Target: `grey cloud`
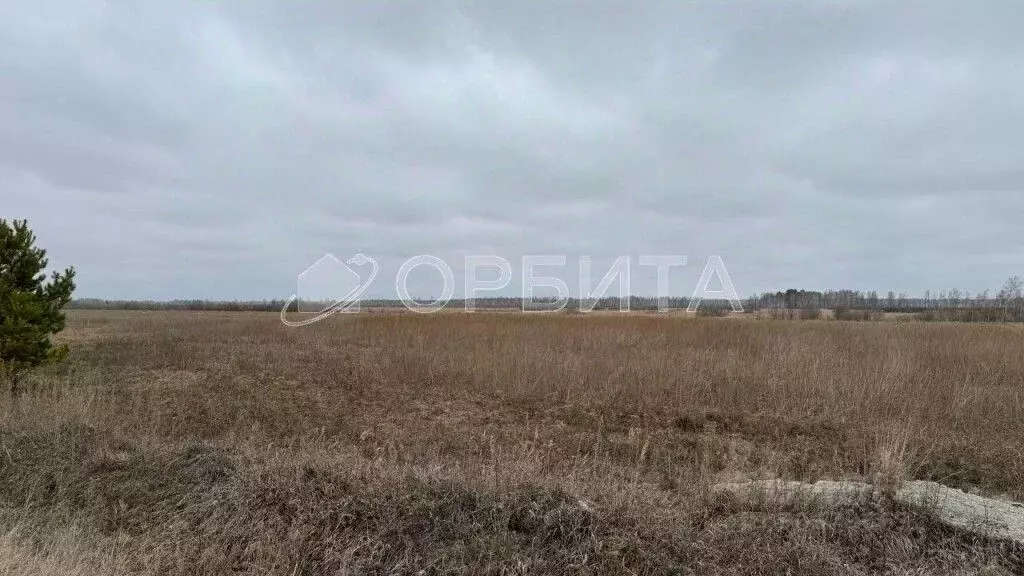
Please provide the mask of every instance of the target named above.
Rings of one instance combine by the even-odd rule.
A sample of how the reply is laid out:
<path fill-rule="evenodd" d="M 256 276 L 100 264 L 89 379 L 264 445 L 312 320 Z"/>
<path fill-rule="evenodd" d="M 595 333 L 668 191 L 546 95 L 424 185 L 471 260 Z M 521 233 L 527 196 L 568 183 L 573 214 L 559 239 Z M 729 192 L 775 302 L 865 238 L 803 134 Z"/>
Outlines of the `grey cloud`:
<path fill-rule="evenodd" d="M 740 291 L 845 286 L 916 291 L 957 286 L 979 291 L 1024 268 L 1018 221 L 1024 210 L 1024 159 L 1018 139 L 1024 128 L 1021 17 L 1014 3 L 836 1 L 653 2 L 627 6 L 619 2 L 484 3 L 165 3 L 142 6 L 69 0 L 18 4 L 0 26 L 0 216 L 30 218 L 56 264 L 79 266 L 81 295 L 119 297 L 271 297 L 290 294 L 295 274 L 325 252 L 377 254 L 392 271 L 404 256 L 495 252 L 511 259 L 538 252 L 594 254 L 686 253 L 693 275 L 708 254 L 722 254 Z"/>

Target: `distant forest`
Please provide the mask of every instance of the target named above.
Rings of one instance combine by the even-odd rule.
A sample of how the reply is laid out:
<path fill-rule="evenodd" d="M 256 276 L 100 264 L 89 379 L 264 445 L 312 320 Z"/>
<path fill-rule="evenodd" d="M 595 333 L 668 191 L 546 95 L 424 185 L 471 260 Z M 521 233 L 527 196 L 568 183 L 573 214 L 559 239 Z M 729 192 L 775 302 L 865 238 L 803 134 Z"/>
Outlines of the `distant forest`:
<path fill-rule="evenodd" d="M 1024 322 L 1024 280 L 1017 276 L 1011 276 L 994 296 L 988 289 L 974 295 L 966 290 L 953 289 L 934 292 L 926 291 L 922 297 L 911 297 L 904 293 L 887 292 L 884 296 L 875 291 L 838 290 L 832 291 L 812 291 L 793 289 L 754 296 L 745 301 L 744 308 L 753 311 L 761 310 L 805 312 L 804 317 L 825 309 L 832 310 L 835 319 L 873 319 L 871 314 L 898 313 L 914 313 L 919 320 L 943 321 Z M 787 314 L 768 314 L 780 317 Z"/>
<path fill-rule="evenodd" d="M 821 291 L 794 289 L 750 296 L 742 301 L 744 313 L 760 312 L 764 315 L 780 318 L 809 319 L 822 317 L 824 310 L 830 310 L 832 318 L 840 320 L 870 320 L 886 313 L 912 314 L 921 321 L 1024 322 L 1024 280 L 1014 275 L 994 295 L 987 290 L 976 294 L 963 290 L 926 291 L 921 297 L 911 297 L 904 293 L 849 290 L 829 290 Z M 160 301 L 109 300 L 86 298 L 73 300 L 68 307 L 72 309 L 115 310 L 253 311 L 280 312 L 286 300 L 240 301 L 180 300 Z M 476 298 L 476 309 L 520 309 L 523 299 L 511 297 Z M 653 297 L 629 296 L 628 307 L 632 310 L 658 310 L 658 299 Z M 720 315 L 730 308 L 729 301 L 705 300 L 698 307 L 712 315 Z M 615 310 L 627 304 L 626 299 L 611 297 L 596 300 L 594 310 Z M 392 299 L 368 299 L 361 302 L 362 308 L 402 307 L 402 302 Z M 668 298 L 667 308 L 688 308 L 691 299 L 685 297 Z M 579 310 L 581 301 L 571 298 L 565 307 L 567 311 Z M 465 300 L 453 299 L 446 306 L 452 309 L 464 308 Z M 289 310 L 298 311 L 294 301 Z M 538 302 L 552 301 L 538 298 Z"/>

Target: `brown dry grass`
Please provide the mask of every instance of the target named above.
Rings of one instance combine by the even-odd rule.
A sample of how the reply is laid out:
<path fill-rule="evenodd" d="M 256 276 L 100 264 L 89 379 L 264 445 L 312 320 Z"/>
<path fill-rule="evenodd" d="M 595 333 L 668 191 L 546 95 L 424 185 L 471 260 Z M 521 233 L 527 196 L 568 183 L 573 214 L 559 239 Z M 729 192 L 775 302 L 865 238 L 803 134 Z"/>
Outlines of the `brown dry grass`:
<path fill-rule="evenodd" d="M 16 401 L 0 400 L 0 574 L 440 574 L 444 573 L 599 574 L 972 574 L 993 563 L 1024 571 L 1022 550 L 943 529 L 921 512 L 892 507 L 808 512 L 754 513 L 707 497 L 709 483 L 749 478 L 868 479 L 890 484 L 911 476 L 1024 500 L 1024 330 L 1008 326 L 766 321 L 740 322 L 682 317 L 478 314 L 338 316 L 302 329 L 285 328 L 273 313 L 75 312 L 63 337 L 73 345 L 69 362 L 33 375 L 34 389 Z"/>

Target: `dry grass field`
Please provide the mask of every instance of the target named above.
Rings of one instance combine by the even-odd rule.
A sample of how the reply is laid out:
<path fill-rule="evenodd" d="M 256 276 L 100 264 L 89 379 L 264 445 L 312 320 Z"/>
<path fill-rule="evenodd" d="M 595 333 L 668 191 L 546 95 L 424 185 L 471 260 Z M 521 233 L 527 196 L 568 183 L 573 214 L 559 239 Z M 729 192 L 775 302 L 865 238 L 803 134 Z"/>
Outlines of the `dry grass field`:
<path fill-rule="evenodd" d="M 274 313 L 74 312 L 61 339 L 73 347 L 67 362 L 34 373 L 22 398 L 0 398 L 0 574 L 112 575 L 117 574 L 933 574 L 1024 573 L 1024 552 L 1019 547 L 946 529 L 924 512 L 889 503 L 818 511 L 751 511 L 708 494 L 713 483 L 760 478 L 870 480 L 887 486 L 906 478 L 929 479 L 982 494 L 1024 499 L 1024 330 L 1013 326 L 871 322 L 730 320 L 642 315 L 386 314 L 338 316 L 301 329 L 283 327 Z"/>

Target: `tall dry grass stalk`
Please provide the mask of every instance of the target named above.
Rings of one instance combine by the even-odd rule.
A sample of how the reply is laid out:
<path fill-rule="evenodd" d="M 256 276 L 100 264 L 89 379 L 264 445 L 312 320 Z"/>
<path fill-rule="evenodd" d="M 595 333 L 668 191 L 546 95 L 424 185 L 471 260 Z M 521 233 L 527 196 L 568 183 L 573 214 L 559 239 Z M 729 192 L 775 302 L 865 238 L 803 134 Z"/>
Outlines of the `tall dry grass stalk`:
<path fill-rule="evenodd" d="M 686 573 L 855 573 L 859 570 L 969 568 L 1006 553 L 937 528 L 919 531 L 919 518 L 906 511 L 884 511 L 885 519 L 840 511 L 823 527 L 808 518 L 755 518 L 706 499 L 708 484 L 752 478 L 857 478 L 893 485 L 906 478 L 937 479 L 952 485 L 1024 498 L 1023 330 L 1009 326 L 703 319 L 646 316 L 471 314 L 337 316 L 300 330 L 283 327 L 273 313 L 75 312 L 69 318 L 70 362 L 34 375 L 27 395 L 0 403 L 0 507 L 22 514 L 4 547 L 44 542 L 30 552 L 56 564 L 53 529 L 70 521 L 93 528 L 79 538 L 82 549 L 94 551 L 117 541 L 117 573 L 363 573 L 368 572 L 563 573 L 571 566 L 582 573 Z M 771 556 L 749 552 L 759 546 L 774 546 Z"/>

